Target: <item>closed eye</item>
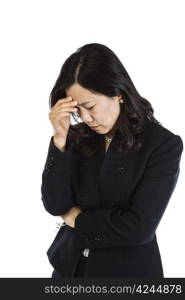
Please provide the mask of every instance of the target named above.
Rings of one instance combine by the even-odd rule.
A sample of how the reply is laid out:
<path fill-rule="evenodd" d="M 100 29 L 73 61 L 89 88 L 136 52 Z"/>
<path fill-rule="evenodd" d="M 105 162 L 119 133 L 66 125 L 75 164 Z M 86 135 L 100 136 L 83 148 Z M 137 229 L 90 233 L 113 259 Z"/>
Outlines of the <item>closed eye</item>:
<path fill-rule="evenodd" d="M 94 107 L 95 107 L 95 105 L 86 109 L 90 110 Z M 79 110 L 78 104 L 77 107 Z"/>

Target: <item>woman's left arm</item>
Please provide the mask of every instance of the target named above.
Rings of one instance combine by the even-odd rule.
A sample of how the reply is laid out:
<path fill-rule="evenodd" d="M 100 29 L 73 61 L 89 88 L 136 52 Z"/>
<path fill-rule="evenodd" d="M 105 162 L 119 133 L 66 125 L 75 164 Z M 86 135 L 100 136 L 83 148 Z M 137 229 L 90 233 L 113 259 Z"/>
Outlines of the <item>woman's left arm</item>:
<path fill-rule="evenodd" d="M 123 211 L 120 209 L 96 209 L 83 212 L 77 215 L 74 222 L 75 227 L 76 245 L 77 248 L 94 248 L 134 246 L 150 242 L 153 238 L 158 225 L 166 208 L 170 198 L 175 188 L 179 176 L 181 155 L 183 148 L 183 143 L 180 136 L 173 134 L 163 141 L 157 149 L 151 154 L 143 177 L 134 194 L 130 200 L 130 204 L 128 209 Z"/>

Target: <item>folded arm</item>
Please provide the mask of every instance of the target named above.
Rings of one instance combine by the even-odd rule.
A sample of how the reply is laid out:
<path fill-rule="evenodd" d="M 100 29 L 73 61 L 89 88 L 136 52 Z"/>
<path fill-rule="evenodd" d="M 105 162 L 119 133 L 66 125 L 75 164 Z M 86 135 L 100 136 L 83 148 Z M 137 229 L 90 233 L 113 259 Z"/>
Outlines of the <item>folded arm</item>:
<path fill-rule="evenodd" d="M 160 221 L 176 185 L 179 174 L 181 154 L 183 150 L 183 144 L 179 135 L 172 135 L 165 140 L 150 156 L 144 175 L 131 199 L 130 200 L 130 204 L 127 210 L 123 211 L 120 209 L 95 209 L 83 212 L 78 215 L 75 220 L 76 246 L 78 248 L 93 248 L 134 246 L 150 242 L 153 238 Z"/>

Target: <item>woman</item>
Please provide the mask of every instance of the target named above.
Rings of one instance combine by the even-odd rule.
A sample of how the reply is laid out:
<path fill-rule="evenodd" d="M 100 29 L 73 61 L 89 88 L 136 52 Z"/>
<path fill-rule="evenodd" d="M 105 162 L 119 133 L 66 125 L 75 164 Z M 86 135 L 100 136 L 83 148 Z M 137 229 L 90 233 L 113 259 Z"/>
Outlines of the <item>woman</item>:
<path fill-rule="evenodd" d="M 64 222 L 47 253 L 50 262 L 54 268 L 52 278 L 75 277 L 164 277 L 163 268 L 156 235 L 157 228 L 176 185 L 179 175 L 181 154 L 183 150 L 182 138 L 164 127 L 153 116 L 154 111 L 149 101 L 139 95 L 127 72 L 119 59 L 108 47 L 93 42 L 80 48 L 65 61 L 50 95 L 50 107 L 49 118 L 54 129 L 54 134 L 51 138 L 46 161 L 42 175 L 42 183 L 41 190 L 43 203 L 46 210 L 54 216 L 61 216 Z M 71 114 L 77 123 L 71 126 L 70 121 Z"/>

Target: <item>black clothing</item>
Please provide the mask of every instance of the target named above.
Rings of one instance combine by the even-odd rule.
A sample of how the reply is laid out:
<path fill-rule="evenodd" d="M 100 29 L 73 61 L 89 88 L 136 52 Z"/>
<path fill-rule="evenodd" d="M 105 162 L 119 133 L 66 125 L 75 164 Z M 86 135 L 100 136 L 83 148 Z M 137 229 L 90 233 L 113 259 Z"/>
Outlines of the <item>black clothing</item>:
<path fill-rule="evenodd" d="M 73 277 L 81 278 L 85 278 L 85 274 L 86 266 L 88 261 L 88 257 L 84 257 L 82 254 L 81 256 L 76 269 Z M 60 275 L 56 269 L 54 269 L 52 273 L 52 278 L 62 279 L 64 277 Z"/>
<path fill-rule="evenodd" d="M 115 146 L 118 132 L 116 132 L 110 144 L 107 152 L 105 154 L 103 135 L 99 135 L 100 150 L 95 154 L 89 157 L 81 156 L 73 147 L 62 153 L 54 144 L 52 136 L 51 138 L 46 161 L 42 175 L 42 183 L 41 190 L 43 203 L 46 210 L 54 216 L 59 216 L 65 213 L 73 206 L 81 206 L 82 212 L 75 218 L 75 228 L 66 225 L 62 229 L 62 234 L 59 241 L 55 245 L 52 245 L 47 253 L 51 264 L 64 277 L 73 277 L 84 249 L 90 249 L 83 277 L 164 277 L 160 253 L 157 242 L 156 231 L 162 217 L 177 183 L 180 169 L 180 162 L 183 145 L 182 138 L 160 125 L 147 121 L 144 132 L 144 141 L 140 152 L 120 153 Z"/>

